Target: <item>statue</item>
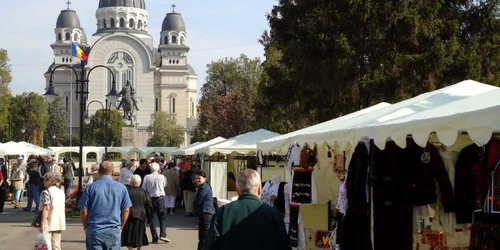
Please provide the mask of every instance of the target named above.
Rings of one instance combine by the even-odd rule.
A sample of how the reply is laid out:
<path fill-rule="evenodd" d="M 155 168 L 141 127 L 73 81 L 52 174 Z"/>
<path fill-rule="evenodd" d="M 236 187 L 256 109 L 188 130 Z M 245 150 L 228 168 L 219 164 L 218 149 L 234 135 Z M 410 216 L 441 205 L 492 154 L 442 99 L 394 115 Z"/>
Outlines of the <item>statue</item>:
<path fill-rule="evenodd" d="M 123 114 L 123 118 L 127 118 L 127 119 L 132 121 L 132 117 L 134 116 L 135 111 L 138 111 L 137 102 L 135 98 L 135 93 L 136 95 L 135 89 L 131 86 L 129 81 L 127 80 L 126 84 L 125 85 L 119 94 L 122 98 L 117 108 L 119 111 L 122 106 L 123 108 L 124 113 Z"/>

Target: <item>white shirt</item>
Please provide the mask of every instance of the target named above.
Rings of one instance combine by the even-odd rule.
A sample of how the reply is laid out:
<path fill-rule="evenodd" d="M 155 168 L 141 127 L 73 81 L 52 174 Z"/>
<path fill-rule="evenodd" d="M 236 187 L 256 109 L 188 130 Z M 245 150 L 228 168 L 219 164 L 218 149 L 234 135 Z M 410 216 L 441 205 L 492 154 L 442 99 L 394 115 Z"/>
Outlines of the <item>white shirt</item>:
<path fill-rule="evenodd" d="M 120 169 L 120 183 L 124 184 L 125 185 L 129 185 L 130 183 L 130 179 L 133 175 L 133 172 L 125 167 Z"/>
<path fill-rule="evenodd" d="M 165 196 L 165 190 L 164 190 L 167 185 L 167 180 L 165 176 L 156 172 L 154 172 L 150 174 L 145 176 L 143 181 L 142 188 L 148 193 L 150 197 L 161 197 Z"/>

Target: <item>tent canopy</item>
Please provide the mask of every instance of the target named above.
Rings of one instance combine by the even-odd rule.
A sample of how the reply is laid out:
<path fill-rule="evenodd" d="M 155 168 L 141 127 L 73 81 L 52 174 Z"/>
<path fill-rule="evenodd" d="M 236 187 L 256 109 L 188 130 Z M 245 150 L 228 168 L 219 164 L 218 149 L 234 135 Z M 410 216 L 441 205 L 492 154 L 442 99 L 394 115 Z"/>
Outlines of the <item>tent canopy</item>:
<path fill-rule="evenodd" d="M 336 127 L 338 123 L 339 124 L 345 123 L 346 120 L 354 118 L 377 110 L 383 108 L 390 106 L 391 104 L 383 102 L 373 106 L 334 119 L 318 124 L 285 134 L 261 141 L 257 143 L 258 149 L 259 149 L 266 153 L 273 152 L 280 154 L 285 154 L 290 144 L 294 143 L 293 139 L 297 136 L 303 134 L 310 133 L 320 129 Z"/>
<path fill-rule="evenodd" d="M 31 148 L 37 149 L 39 153 L 39 155 L 53 155 L 54 153 L 53 151 L 39 146 L 37 145 L 32 144 L 27 142 L 22 141 L 17 143 Z"/>
<path fill-rule="evenodd" d="M 467 132 L 472 140 L 479 146 L 486 145 L 491 138 L 493 132 L 500 132 L 500 89 L 496 89 L 482 94 L 477 95 L 451 103 L 432 109 L 420 112 L 404 117 L 375 124 L 358 129 L 355 133 L 355 139 L 364 136 L 368 136 L 373 139 L 378 147 L 384 148 L 386 140 L 390 138 L 402 147 L 406 147 L 406 135 L 411 134 L 416 143 L 421 146 L 425 146 L 430 134 L 435 132 L 438 138 L 444 145 L 451 146 L 456 142 L 459 132 Z"/>
<path fill-rule="evenodd" d="M 226 154 L 230 154 L 234 152 L 241 154 L 248 154 L 257 151 L 257 142 L 275 137 L 281 135 L 264 129 L 259 129 L 259 130 L 236 136 L 216 144 L 209 146 L 202 147 L 195 150 L 196 154 L 200 153 L 205 154 L 212 155 L 216 153 Z"/>
<path fill-rule="evenodd" d="M 181 149 L 178 149 L 172 152 L 172 155 L 178 155 L 182 154 L 182 151 L 186 149 L 188 149 L 195 146 L 200 144 L 204 142 L 196 142 L 194 143 L 189 145 Z"/>
<path fill-rule="evenodd" d="M 19 143 L 13 142 L 14 141 L 10 141 L 8 142 L 0 145 L 0 150 L 4 151 L 5 156 L 6 155 L 26 155 L 24 154 L 46 155 L 47 153 L 46 151 L 42 150 Z"/>
<path fill-rule="evenodd" d="M 223 138 L 224 137 L 218 137 L 216 138 L 215 138 L 206 142 L 201 143 L 185 149 L 181 150 L 180 151 L 178 155 L 194 155 L 196 151 L 196 150 L 219 143 L 227 139 Z"/>
<path fill-rule="evenodd" d="M 291 140 L 301 144 L 308 143 L 313 145 L 316 144 L 340 142 L 348 142 L 352 144 L 364 137 L 372 138 L 375 132 L 370 131 L 366 128 L 376 126 L 407 117 L 414 116 L 419 113 L 425 114 L 424 112 L 446 106 L 461 100 L 465 101 L 469 98 L 499 89 L 496 87 L 480 83 L 472 80 L 467 80 L 456 84 L 437 90 L 419 95 L 415 97 L 374 111 L 361 116 L 358 116 L 335 124 L 335 126 L 322 128 L 295 136 Z M 381 129 L 386 129 L 384 133 L 391 135 L 394 131 L 387 130 L 387 127 L 382 127 L 377 131 L 380 133 Z M 376 146 L 381 146 L 379 140 Z M 379 137 L 385 137 L 380 134 Z M 440 117 L 446 116 L 441 114 Z M 426 139 L 427 142 L 428 133 Z"/>

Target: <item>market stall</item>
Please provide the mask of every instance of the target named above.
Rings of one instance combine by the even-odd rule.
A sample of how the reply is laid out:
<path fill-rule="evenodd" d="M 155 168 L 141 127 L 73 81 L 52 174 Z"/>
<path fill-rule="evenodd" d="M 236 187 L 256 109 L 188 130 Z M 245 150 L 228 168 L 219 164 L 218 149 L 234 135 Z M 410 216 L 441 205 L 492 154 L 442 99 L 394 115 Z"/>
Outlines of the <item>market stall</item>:
<path fill-rule="evenodd" d="M 203 164 L 205 169 L 209 176 L 209 182 L 214 192 L 214 197 L 222 199 L 228 199 L 228 191 L 227 187 L 228 179 L 228 175 L 236 175 L 239 169 L 240 163 L 248 161 L 247 159 L 241 160 L 234 160 L 238 156 L 256 155 L 257 151 L 257 142 L 274 137 L 279 135 L 279 134 L 263 129 L 258 130 L 233 137 L 215 144 L 195 148 L 195 153 L 204 156 L 211 156 L 215 154 L 222 154 L 228 161 L 209 161 Z M 246 165 L 240 165 L 246 167 Z"/>
<path fill-rule="evenodd" d="M 453 159 L 444 149 L 460 150 L 468 144 L 467 139 L 457 133 L 469 130 L 473 141 L 481 145 L 490 140 L 492 132 L 498 131 L 495 104 L 500 98 L 496 87 L 472 81 L 465 81 L 454 85 L 409 99 L 358 117 L 335 123 L 335 126 L 320 128 L 308 133 L 302 133 L 289 139 L 295 142 L 288 149 L 287 165 L 292 175 L 293 187 L 290 191 L 291 201 L 289 216 L 290 223 L 289 232 L 292 245 L 300 249 L 334 248 L 333 242 L 342 242 L 344 249 L 368 249 L 375 239 L 375 249 L 424 249 L 427 245 L 441 249 L 449 249 L 442 231 L 427 230 L 432 223 L 426 206 L 431 202 L 439 201 L 437 194 L 423 196 L 431 200 L 418 200 L 413 192 L 419 191 L 419 183 L 404 182 L 421 178 L 430 178 L 429 185 L 433 183 L 435 178 L 439 185 L 433 187 L 443 193 L 455 188 L 450 184 L 451 175 L 445 182 L 447 170 L 452 169 Z M 325 182 L 324 175 L 319 173 L 325 169 L 332 169 L 338 179 L 346 178 L 346 182 L 341 182 L 337 199 L 331 199 L 336 208 L 337 224 L 332 221 L 324 202 L 329 198 L 326 190 L 320 184 Z M 438 208 L 434 229 L 443 228 L 443 220 L 450 220 L 448 207 L 443 211 Z M 329 147 L 335 145 L 352 146 L 352 152 L 344 152 L 345 156 L 339 155 Z M 422 170 L 429 169 L 428 164 L 440 167 L 439 179 L 436 175 L 422 174 Z M 406 173 L 407 179 L 396 179 L 389 173 L 404 172 L 405 167 L 417 171 Z M 453 234 L 448 241 L 460 248 L 460 239 Z M 442 239 L 440 245 L 428 244 L 431 239 Z M 393 183 L 408 185 L 410 189 L 405 189 Z M 437 136 L 430 137 L 429 133 L 437 131 Z M 441 200 L 441 207 L 449 200 Z M 342 233 L 338 234 L 332 231 L 334 228 Z M 429 137 L 434 144 L 427 144 Z M 413 245 L 413 239 L 421 245 Z M 348 172 L 347 177 L 343 173 L 346 168 Z M 380 151 L 375 144 L 386 151 Z M 396 165 L 394 159 L 401 159 Z M 391 145 L 387 151 L 386 143 Z M 369 139 L 376 139 L 374 144 Z M 414 132 L 415 136 L 407 137 Z M 408 146 L 403 149 L 397 146 Z M 398 196 L 398 191 L 404 194 Z M 452 228 L 458 230 L 463 228 Z"/>

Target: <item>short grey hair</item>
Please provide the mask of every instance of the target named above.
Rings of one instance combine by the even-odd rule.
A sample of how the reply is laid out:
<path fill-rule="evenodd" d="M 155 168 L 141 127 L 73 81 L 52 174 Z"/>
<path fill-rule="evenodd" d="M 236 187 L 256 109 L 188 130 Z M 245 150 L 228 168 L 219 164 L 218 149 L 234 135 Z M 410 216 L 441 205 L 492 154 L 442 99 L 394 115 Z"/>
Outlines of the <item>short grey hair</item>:
<path fill-rule="evenodd" d="M 141 176 L 136 174 L 136 175 L 131 176 L 130 179 L 130 186 L 135 187 L 139 187 L 142 181 Z"/>
<path fill-rule="evenodd" d="M 61 174 L 55 171 L 49 171 L 51 172 L 47 172 L 44 176 L 44 180 L 45 180 L 52 183 L 50 184 L 53 186 L 60 186 L 61 182 L 62 184 L 62 179 Z"/>
<path fill-rule="evenodd" d="M 133 166 L 134 164 L 132 161 L 128 160 L 126 160 L 124 164 L 124 167 Z"/>
<path fill-rule="evenodd" d="M 112 162 L 108 161 L 104 161 L 100 164 L 99 169 L 99 174 L 113 174 L 114 170 L 114 166 Z"/>
<path fill-rule="evenodd" d="M 239 173 L 237 178 L 236 183 L 237 188 L 241 194 L 249 194 L 247 193 L 253 194 L 257 193 L 258 189 L 261 184 L 261 180 L 260 176 L 257 171 L 250 169 L 246 169 L 244 170 L 243 170 Z"/>
<path fill-rule="evenodd" d="M 158 172 L 160 168 L 159 164 L 157 163 L 152 163 L 150 166 L 151 172 Z"/>

